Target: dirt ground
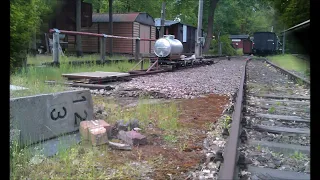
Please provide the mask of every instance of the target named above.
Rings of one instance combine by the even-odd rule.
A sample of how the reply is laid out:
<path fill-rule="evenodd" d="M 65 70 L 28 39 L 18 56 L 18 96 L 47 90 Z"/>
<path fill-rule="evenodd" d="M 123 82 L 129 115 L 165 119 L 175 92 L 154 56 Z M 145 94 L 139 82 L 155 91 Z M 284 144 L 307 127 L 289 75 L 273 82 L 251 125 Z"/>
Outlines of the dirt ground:
<path fill-rule="evenodd" d="M 211 95 L 206 97 L 184 100 L 178 103 L 180 111 L 179 122 L 181 126 L 176 134 L 177 134 L 177 143 L 170 143 L 164 140 L 162 130 L 154 127 L 146 128 L 144 135 L 146 135 L 148 140 L 148 144 L 138 147 L 134 147 L 132 151 L 123 151 L 120 153 L 116 150 L 111 150 L 110 154 L 114 159 L 114 164 L 138 160 L 151 162 L 153 165 L 151 175 L 149 172 L 148 176 L 154 179 L 170 179 L 170 175 L 174 179 L 181 179 L 186 178 L 188 172 L 195 169 L 202 159 L 204 155 L 202 152 L 202 144 L 208 130 L 210 123 L 214 123 L 222 114 L 224 107 L 229 101 L 229 96 Z"/>

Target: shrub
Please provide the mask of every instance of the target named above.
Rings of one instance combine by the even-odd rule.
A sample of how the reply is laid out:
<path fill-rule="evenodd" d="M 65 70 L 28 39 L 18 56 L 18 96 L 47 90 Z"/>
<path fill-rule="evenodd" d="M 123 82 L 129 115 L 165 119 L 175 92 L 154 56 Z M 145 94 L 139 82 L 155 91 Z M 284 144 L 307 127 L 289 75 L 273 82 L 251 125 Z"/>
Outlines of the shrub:
<path fill-rule="evenodd" d="M 222 44 L 222 54 L 225 55 L 232 56 L 237 54 L 235 49 L 233 48 L 231 40 L 230 40 L 228 35 L 222 35 L 224 36 L 220 36 L 220 40 Z M 219 51 L 218 40 L 213 39 L 210 45 L 210 48 L 209 53 L 212 54 L 218 54 Z"/>

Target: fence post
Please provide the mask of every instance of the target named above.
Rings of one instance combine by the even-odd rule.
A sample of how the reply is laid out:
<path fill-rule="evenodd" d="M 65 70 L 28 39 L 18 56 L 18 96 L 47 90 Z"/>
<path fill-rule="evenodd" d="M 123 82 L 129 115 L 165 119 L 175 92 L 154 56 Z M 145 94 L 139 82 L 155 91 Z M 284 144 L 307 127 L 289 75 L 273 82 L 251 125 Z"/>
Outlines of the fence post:
<path fill-rule="evenodd" d="M 136 46 L 135 47 L 135 59 L 138 63 L 140 56 L 140 38 L 136 38 L 135 41 Z"/>
<path fill-rule="evenodd" d="M 106 39 L 107 35 L 103 34 L 103 37 L 100 38 L 100 51 L 101 59 L 101 63 L 105 63 L 106 48 Z"/>
<path fill-rule="evenodd" d="M 55 64 L 59 64 L 59 58 L 60 54 L 59 49 L 59 35 L 60 31 L 58 29 L 54 29 L 55 32 L 53 34 L 53 53 L 52 51 L 53 55 L 53 63 Z"/>

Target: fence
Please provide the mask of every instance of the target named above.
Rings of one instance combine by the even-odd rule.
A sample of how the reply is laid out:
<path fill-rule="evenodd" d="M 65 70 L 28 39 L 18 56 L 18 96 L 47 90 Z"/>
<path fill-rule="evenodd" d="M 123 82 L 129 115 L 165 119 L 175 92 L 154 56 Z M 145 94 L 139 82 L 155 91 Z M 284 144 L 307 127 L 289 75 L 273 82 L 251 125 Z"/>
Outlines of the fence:
<path fill-rule="evenodd" d="M 156 39 L 151 39 L 136 37 L 127 37 L 110 35 L 94 33 L 87 32 L 71 31 L 62 30 L 54 29 L 50 29 L 49 33 L 53 33 L 53 41 L 52 46 L 53 62 L 55 63 L 59 63 L 60 56 L 61 52 L 60 48 L 60 41 L 59 43 L 60 38 L 59 36 L 60 34 L 73 35 L 77 35 L 94 37 L 98 37 L 100 42 L 100 58 L 103 64 L 105 62 L 106 58 L 106 50 L 107 38 L 124 39 L 130 40 L 134 41 L 135 45 L 131 47 L 135 49 L 134 52 L 134 56 L 136 61 L 140 61 L 139 60 L 141 56 L 140 49 L 140 42 L 143 41 L 149 42 L 156 41 Z M 150 47 L 152 46 L 150 42 Z"/>

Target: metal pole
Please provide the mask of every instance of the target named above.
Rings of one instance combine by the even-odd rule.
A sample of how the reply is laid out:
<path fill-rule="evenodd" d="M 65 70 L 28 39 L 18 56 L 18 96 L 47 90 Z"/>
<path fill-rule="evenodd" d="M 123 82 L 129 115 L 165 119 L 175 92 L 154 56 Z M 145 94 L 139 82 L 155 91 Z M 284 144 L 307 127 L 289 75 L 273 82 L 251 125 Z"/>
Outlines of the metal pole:
<path fill-rule="evenodd" d="M 164 35 L 164 29 L 165 25 L 164 27 L 165 21 L 165 4 L 166 6 L 165 2 L 162 2 L 161 18 L 161 27 L 160 31 L 159 38 L 162 38 Z"/>
<path fill-rule="evenodd" d="M 54 64 L 58 64 L 59 62 L 59 55 L 60 57 L 59 48 L 59 32 L 57 29 L 56 32 L 53 33 L 53 53 L 52 51 L 53 55 L 53 62 Z"/>
<path fill-rule="evenodd" d="M 222 53 L 221 51 L 221 47 L 220 34 L 221 33 L 219 30 L 218 37 L 218 53 L 220 57 Z"/>
<path fill-rule="evenodd" d="M 282 54 L 285 54 L 285 30 L 284 28 L 283 35 L 283 41 Z"/>
<path fill-rule="evenodd" d="M 113 0 L 109 0 L 109 34 L 112 35 L 113 35 L 113 23 L 112 10 L 112 6 Z M 113 53 L 112 47 L 113 49 L 113 39 L 111 38 L 109 38 L 109 44 L 110 42 L 109 47 L 109 51 L 111 57 Z"/>
<path fill-rule="evenodd" d="M 140 56 L 140 40 L 138 37 L 135 41 L 135 59 L 138 63 Z"/>
<path fill-rule="evenodd" d="M 199 37 L 201 37 L 202 23 L 203 7 L 203 0 L 199 0 L 198 18 L 198 25 L 197 30 L 196 45 L 195 54 L 196 58 L 199 58 L 201 56 L 200 49 L 201 47 Z"/>
<path fill-rule="evenodd" d="M 81 0 L 76 0 L 76 31 L 80 32 L 81 30 Z M 82 56 L 82 48 L 81 37 L 80 35 L 76 35 L 76 45 L 77 57 Z"/>

